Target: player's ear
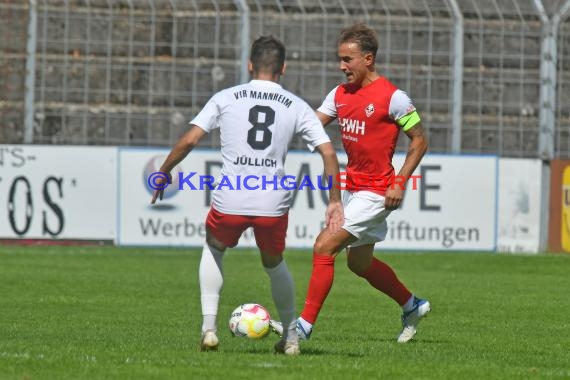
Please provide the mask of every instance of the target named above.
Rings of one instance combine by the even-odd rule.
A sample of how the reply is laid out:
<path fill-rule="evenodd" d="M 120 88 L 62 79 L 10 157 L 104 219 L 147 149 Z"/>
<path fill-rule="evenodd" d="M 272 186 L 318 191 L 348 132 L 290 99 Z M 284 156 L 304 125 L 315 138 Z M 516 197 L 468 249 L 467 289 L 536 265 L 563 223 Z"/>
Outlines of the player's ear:
<path fill-rule="evenodd" d="M 367 66 L 373 65 L 375 61 L 374 55 L 370 52 L 366 52 L 364 56 L 365 62 Z"/>
<path fill-rule="evenodd" d="M 248 71 L 249 73 L 253 73 L 253 65 L 251 61 L 248 61 Z"/>
<path fill-rule="evenodd" d="M 286 65 L 284 62 L 282 69 L 281 68 L 281 73 L 279 74 L 284 75 L 286 71 Z"/>

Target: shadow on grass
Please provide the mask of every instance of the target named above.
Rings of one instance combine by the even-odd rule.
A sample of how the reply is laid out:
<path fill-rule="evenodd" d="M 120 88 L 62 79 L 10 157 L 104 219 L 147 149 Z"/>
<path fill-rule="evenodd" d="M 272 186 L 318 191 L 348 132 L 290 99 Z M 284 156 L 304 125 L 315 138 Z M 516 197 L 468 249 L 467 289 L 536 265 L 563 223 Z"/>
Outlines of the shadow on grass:
<path fill-rule="evenodd" d="M 275 354 L 272 346 L 269 350 L 267 347 L 249 347 L 245 349 L 241 349 L 237 347 L 220 347 L 219 351 L 205 352 L 205 354 L 219 352 L 224 354 L 255 355 L 261 355 L 265 356 L 270 355 L 274 355 L 277 357 L 286 357 L 282 354 Z M 302 345 L 301 348 L 301 356 L 343 355 L 353 357 L 360 357 L 365 356 L 359 353 L 355 353 L 337 352 L 328 350 L 324 350 L 320 348 L 310 347 L 306 347 Z"/>
<path fill-rule="evenodd" d="M 416 345 L 427 344 L 447 344 L 451 342 L 448 340 L 436 340 L 428 339 L 416 338 L 406 343 L 398 343 L 395 337 L 385 337 L 379 338 L 375 337 L 371 337 L 367 339 L 363 339 L 360 341 L 367 342 L 379 342 L 384 343 L 393 344 L 397 346 Z"/>

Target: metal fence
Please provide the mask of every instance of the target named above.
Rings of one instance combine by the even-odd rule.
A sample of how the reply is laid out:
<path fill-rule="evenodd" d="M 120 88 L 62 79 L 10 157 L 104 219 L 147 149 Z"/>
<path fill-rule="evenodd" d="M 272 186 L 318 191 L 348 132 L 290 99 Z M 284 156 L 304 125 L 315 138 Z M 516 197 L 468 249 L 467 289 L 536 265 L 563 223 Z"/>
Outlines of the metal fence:
<path fill-rule="evenodd" d="M 342 81 L 336 57 L 336 37 L 343 26 L 362 21 L 376 29 L 381 43 L 376 68 L 413 97 L 429 135 L 432 152 L 492 153 L 514 157 L 570 157 L 570 112 L 567 106 L 570 95 L 570 23 L 567 19 L 570 1 L 533 0 L 111 0 L 0 0 L 0 143 L 14 143 L 169 146 L 181 135 L 190 120 L 215 91 L 248 80 L 245 68 L 250 40 L 262 34 L 273 34 L 284 41 L 288 50 L 288 71 L 281 81 L 284 87 L 300 95 L 316 108 L 329 90 Z M 328 129 L 335 143 L 339 144 L 337 127 Z M 216 147 L 219 137 L 213 134 L 205 144 Z M 399 149 L 404 149 L 408 139 L 400 138 Z"/>

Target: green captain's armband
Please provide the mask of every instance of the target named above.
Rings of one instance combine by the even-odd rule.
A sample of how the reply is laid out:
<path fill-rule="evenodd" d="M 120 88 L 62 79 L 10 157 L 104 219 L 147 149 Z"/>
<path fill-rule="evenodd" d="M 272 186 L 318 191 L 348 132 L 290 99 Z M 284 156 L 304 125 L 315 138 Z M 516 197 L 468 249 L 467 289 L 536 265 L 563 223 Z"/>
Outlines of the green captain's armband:
<path fill-rule="evenodd" d="M 421 121 L 420 117 L 416 110 L 414 110 L 414 111 L 404 116 L 395 122 L 402 128 L 403 131 L 407 131 L 416 125 Z"/>

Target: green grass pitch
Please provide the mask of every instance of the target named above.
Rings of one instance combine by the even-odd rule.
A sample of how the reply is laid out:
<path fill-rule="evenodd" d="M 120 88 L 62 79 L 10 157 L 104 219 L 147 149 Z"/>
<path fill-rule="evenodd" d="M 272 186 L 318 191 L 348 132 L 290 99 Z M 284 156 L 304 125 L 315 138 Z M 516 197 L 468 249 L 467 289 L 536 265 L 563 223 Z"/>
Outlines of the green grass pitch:
<path fill-rule="evenodd" d="M 377 252 L 419 296 L 429 297 L 433 312 L 421 323 L 415 342 L 401 345 L 394 340 L 400 329 L 400 310 L 394 302 L 373 290 L 365 281 L 348 271 L 344 253 L 337 258 L 335 283 L 310 341 L 302 344 L 302 356 L 292 358 L 272 354 L 275 335 L 258 341 L 232 337 L 227 328 L 228 317 L 233 308 L 244 302 L 259 302 L 275 313 L 267 279 L 256 252 L 245 250 L 229 250 L 224 261 L 225 283 L 220 307 L 219 324 L 220 351 L 208 353 L 198 352 L 201 319 L 197 273 L 201 250 L 98 247 L 27 247 L 1 246 L 0 251 L 0 379 L 357 379 L 558 379 L 570 377 L 570 255 L 513 256 L 490 254 L 423 253 L 419 254 Z M 311 253 L 307 251 L 287 251 L 286 257 L 297 286 L 297 307 L 301 309 L 311 268 Z"/>

